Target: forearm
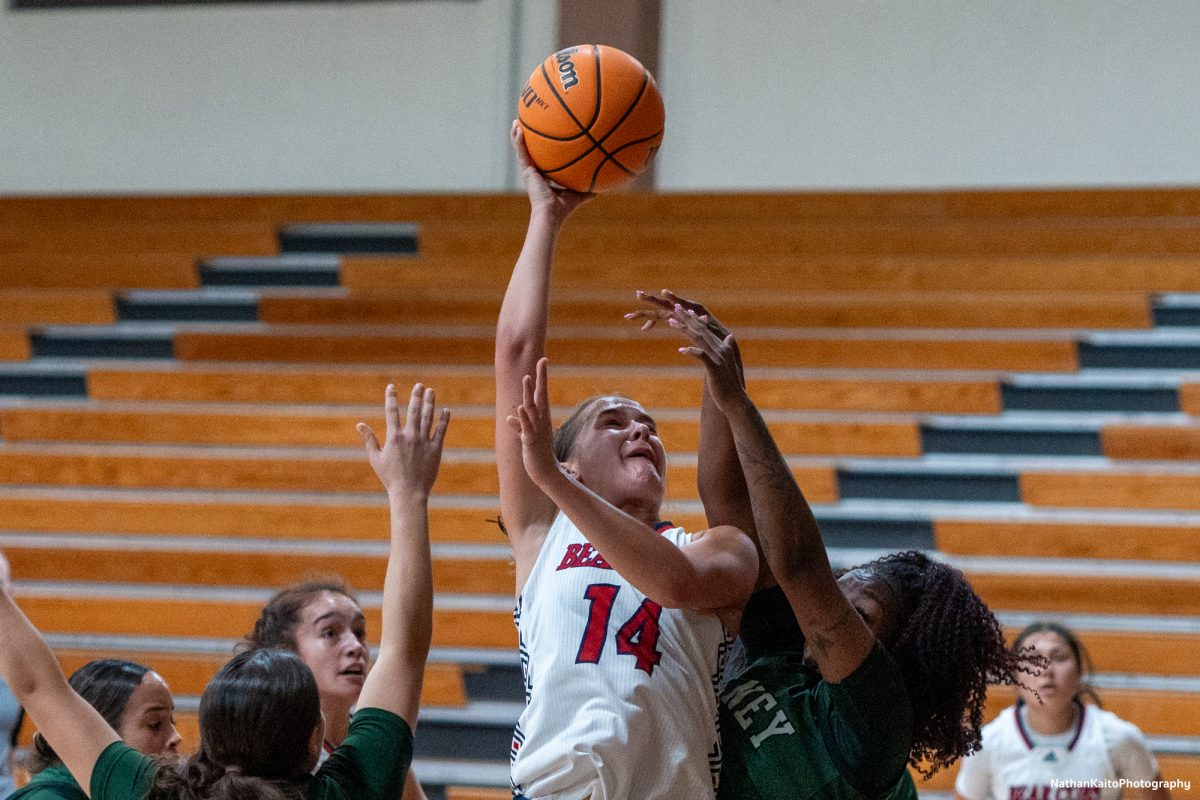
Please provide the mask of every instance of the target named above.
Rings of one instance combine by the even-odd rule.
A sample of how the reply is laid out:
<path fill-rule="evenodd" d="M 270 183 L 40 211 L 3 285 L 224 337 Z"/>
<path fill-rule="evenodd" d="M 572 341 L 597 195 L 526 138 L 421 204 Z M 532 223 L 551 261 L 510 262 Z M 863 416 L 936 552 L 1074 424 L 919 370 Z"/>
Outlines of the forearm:
<path fill-rule="evenodd" d="M 695 586 L 695 568 L 675 544 L 655 534 L 649 526 L 614 506 L 565 474 L 560 473 L 542 484 L 542 489 L 556 505 L 578 528 L 609 565 L 647 597 L 666 607 L 692 607 L 687 593 Z"/>
<path fill-rule="evenodd" d="M 724 414 L 714 401 L 706 380 L 702 398 L 698 463 L 698 489 L 709 526 L 730 525 L 737 527 L 756 539 L 750 496 L 732 432 Z"/>
<path fill-rule="evenodd" d="M 433 588 L 427 512 L 427 494 L 388 495 L 392 528 L 390 550 L 383 591 L 382 620 L 379 655 L 370 676 L 383 690 L 382 694 L 364 688 L 361 704 L 384 708 L 398 714 L 415 725 L 421 686 L 432 634 L 432 604 Z"/>
<path fill-rule="evenodd" d="M 0 671 L 13 693 L 25 708 L 30 706 L 30 699 L 51 686 L 60 687 L 67 684 L 56 658 L 40 634 L 16 604 L 9 593 L 0 590 Z"/>
<path fill-rule="evenodd" d="M 536 361 L 544 352 L 547 325 L 550 284 L 554 253 L 562 219 L 552 211 L 535 208 L 532 212 L 523 247 L 515 265 L 502 302 L 497 329 L 497 358 L 510 358 L 514 349 L 526 350 L 526 357 Z"/>
<path fill-rule="evenodd" d="M 827 556 L 815 518 L 785 459 L 779 450 L 760 413 L 748 396 L 743 395 L 742 400 L 729 409 L 726 418 L 733 436 L 752 506 L 758 544 L 768 568 L 781 583 L 799 580 L 815 571 L 823 574 L 831 572 Z"/>

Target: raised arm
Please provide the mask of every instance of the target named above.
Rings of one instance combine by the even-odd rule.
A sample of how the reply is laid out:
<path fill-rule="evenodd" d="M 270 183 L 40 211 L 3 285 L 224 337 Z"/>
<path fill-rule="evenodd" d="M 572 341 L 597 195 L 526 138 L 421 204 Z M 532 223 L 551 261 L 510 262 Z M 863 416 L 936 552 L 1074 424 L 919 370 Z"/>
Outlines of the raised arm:
<path fill-rule="evenodd" d="M 840 590 L 830 565 L 818 526 L 810 508 L 760 414 L 743 387 L 732 333 L 721 339 L 698 316 L 679 305 L 671 316 L 670 325 L 686 335 L 692 346 L 680 349 L 703 362 L 712 396 L 729 423 L 749 491 L 760 545 L 768 566 L 785 593 L 824 678 L 835 683 L 852 673 L 866 656 L 875 640 L 872 632 Z"/>
<path fill-rule="evenodd" d="M 99 713 L 70 687 L 54 655 L 44 640 L 13 600 L 9 584 L 0 582 L 0 673 L 43 736 L 54 749 L 80 786 L 90 795 L 91 774 L 101 753 L 120 738 Z"/>
<path fill-rule="evenodd" d="M 509 281 L 498 318 L 495 349 L 496 414 L 496 455 L 502 520 L 513 547 L 518 567 L 518 594 L 524 577 L 536 557 L 545 533 L 556 511 L 554 504 L 529 478 L 523 466 L 520 443 L 508 428 L 505 420 L 521 402 L 523 377 L 532 373 L 539 359 L 544 356 L 549 312 L 550 278 L 557 238 L 562 225 L 571 212 L 587 199 L 589 195 L 553 188 L 529 161 L 519 126 L 514 122 L 511 136 L 514 150 L 531 204 L 531 214 L 524 244 Z"/>
<path fill-rule="evenodd" d="M 390 548 L 384 584 L 379 655 L 364 684 L 357 708 L 375 707 L 396 713 L 415 730 L 422 684 L 432 633 L 432 574 L 428 524 L 428 499 L 437 474 L 450 413 L 444 408 L 435 423 L 435 400 L 434 391 L 417 383 L 410 394 L 406 420 L 402 423 L 394 386 L 388 385 L 385 394 L 386 441 L 381 445 L 368 425 L 358 424 L 371 465 L 387 491 L 391 524 Z"/>
<path fill-rule="evenodd" d="M 741 531 L 725 525 L 704 531 L 691 545 L 681 548 L 657 534 L 645 523 L 613 505 L 574 478 L 555 458 L 551 448 L 552 427 L 549 410 L 546 359 L 541 359 L 536 366 L 536 375 L 524 378 L 522 402 L 508 423 L 520 436 L 524 466 L 532 481 L 570 518 L 613 569 L 651 599 L 666 607 L 719 611 L 736 608 L 739 612 L 752 590 L 757 571 L 757 557 L 752 543 Z M 725 620 L 727 627 L 736 626 L 735 617 Z"/>
<path fill-rule="evenodd" d="M 758 547 L 758 540 L 749 492 L 728 421 L 715 401 L 706 374 L 702 396 L 697 479 L 699 494 L 709 526 L 729 525 L 744 531 Z M 635 294 L 648 307 L 625 315 L 627 319 L 642 322 L 643 332 L 668 319 L 676 305 L 692 312 L 711 329 L 715 336 L 724 339 L 730 331 L 701 304 L 678 296 L 665 288 L 657 295 L 640 291 Z M 775 581 L 759 548 L 759 574 L 755 591 L 775 585 Z M 734 342 L 733 355 L 744 387 L 744 377 L 740 355 Z"/>

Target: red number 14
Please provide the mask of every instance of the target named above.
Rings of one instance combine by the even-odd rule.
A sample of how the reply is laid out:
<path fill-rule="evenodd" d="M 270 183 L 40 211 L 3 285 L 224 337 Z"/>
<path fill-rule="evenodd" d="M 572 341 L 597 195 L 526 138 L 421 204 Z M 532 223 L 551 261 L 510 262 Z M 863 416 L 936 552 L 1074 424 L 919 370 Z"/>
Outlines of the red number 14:
<path fill-rule="evenodd" d="M 637 610 L 618 630 L 615 636 L 618 654 L 635 656 L 635 668 L 652 675 L 653 669 L 661 660 L 661 654 L 656 647 L 660 632 L 659 622 L 662 606 L 648 599 L 644 599 Z M 613 584 L 592 584 L 587 587 L 584 594 L 590 604 L 589 617 L 577 655 L 576 663 L 598 663 L 604 648 L 608 626 L 615 600 L 621 587 Z"/>

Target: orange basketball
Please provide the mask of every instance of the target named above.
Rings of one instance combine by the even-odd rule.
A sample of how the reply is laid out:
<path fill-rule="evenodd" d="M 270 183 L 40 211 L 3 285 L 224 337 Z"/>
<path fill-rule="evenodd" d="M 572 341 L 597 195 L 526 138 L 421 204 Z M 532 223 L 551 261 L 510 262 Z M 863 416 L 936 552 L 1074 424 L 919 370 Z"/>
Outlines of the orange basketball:
<path fill-rule="evenodd" d="M 533 164 L 552 181 L 567 188 L 587 192 L 611 190 L 632 180 L 652 162 L 664 134 L 665 110 L 654 77 L 636 59 L 619 49 L 602 45 L 578 45 L 552 54 L 533 71 L 518 100 L 518 117 Z"/>

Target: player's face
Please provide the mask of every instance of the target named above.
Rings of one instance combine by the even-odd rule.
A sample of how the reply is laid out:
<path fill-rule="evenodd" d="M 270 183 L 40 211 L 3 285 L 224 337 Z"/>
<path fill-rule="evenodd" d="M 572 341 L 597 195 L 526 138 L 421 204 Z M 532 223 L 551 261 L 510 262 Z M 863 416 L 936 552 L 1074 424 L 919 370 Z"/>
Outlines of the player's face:
<path fill-rule="evenodd" d="M 366 644 L 365 619 L 360 608 L 351 598 L 336 592 L 325 591 L 318 594 L 303 610 L 295 634 L 297 653 L 313 672 L 324 708 L 328 703 L 348 707 L 355 703 L 364 683 L 368 664 L 368 650 Z"/>
<path fill-rule="evenodd" d="M 145 674 L 140 684 L 133 691 L 119 722 L 117 732 L 125 743 L 142 753 L 150 755 L 175 754 L 181 738 L 174 724 L 174 705 L 171 693 L 166 683 L 157 673 L 150 671 Z"/>
<path fill-rule="evenodd" d="M 863 569 L 854 569 L 841 576 L 837 582 L 843 594 L 863 619 L 877 639 L 887 646 L 892 644 L 899 632 L 899 621 L 896 617 L 896 600 L 888 586 Z"/>
<path fill-rule="evenodd" d="M 661 505 L 664 489 L 666 456 L 655 421 L 638 403 L 624 398 L 608 397 L 595 401 L 590 421 L 579 434 L 567 466 L 582 483 L 610 502 L 619 505 L 628 500 Z"/>
<path fill-rule="evenodd" d="M 1079 692 L 1081 679 L 1081 668 L 1070 645 L 1059 634 L 1047 631 L 1032 634 L 1025 638 L 1021 644 L 1022 649 L 1032 648 L 1034 653 L 1048 659 L 1047 667 L 1036 676 L 1025 681 L 1032 689 L 1021 687 L 1017 690 L 1027 704 L 1036 705 L 1040 702 L 1053 709 L 1066 707 L 1072 703 Z"/>

